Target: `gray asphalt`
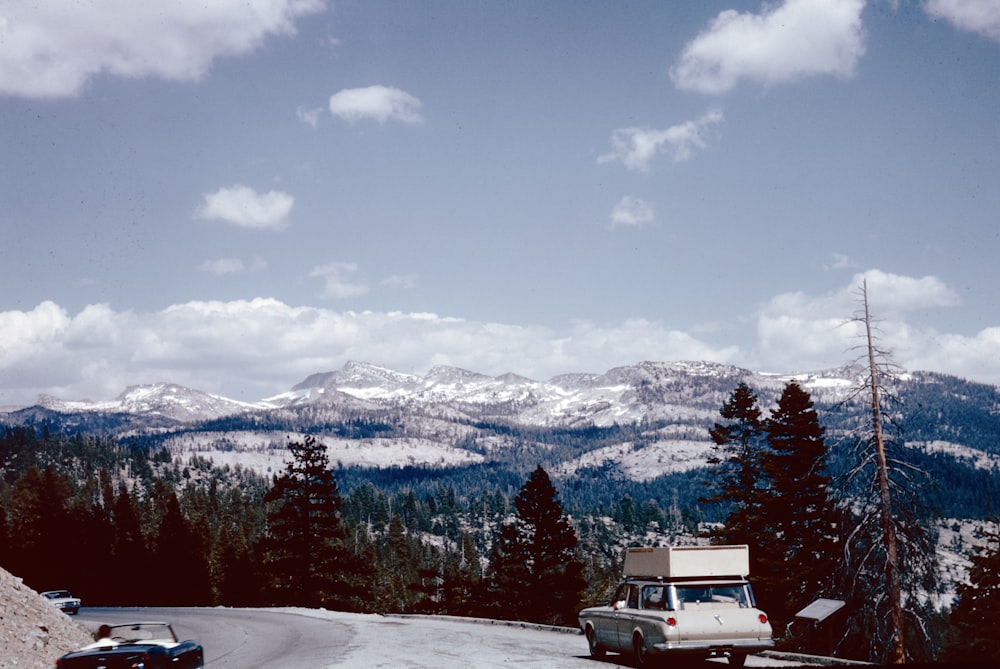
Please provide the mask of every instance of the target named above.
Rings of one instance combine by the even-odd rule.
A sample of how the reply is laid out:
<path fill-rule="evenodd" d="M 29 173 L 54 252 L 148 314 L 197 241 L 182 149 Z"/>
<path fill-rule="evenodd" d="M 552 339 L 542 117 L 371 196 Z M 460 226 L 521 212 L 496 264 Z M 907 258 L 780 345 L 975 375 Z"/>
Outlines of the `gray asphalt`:
<path fill-rule="evenodd" d="M 443 617 L 408 617 L 365 615 L 316 610 L 197 608 L 83 608 L 77 620 L 93 630 L 102 622 L 164 621 L 172 624 L 178 636 L 203 643 L 207 669 L 468 669 L 472 667 L 487 669 L 610 669 L 617 666 L 634 666 L 629 657 L 611 654 L 599 660 L 589 657 L 583 635 L 547 630 L 535 626 L 486 621 L 473 622 Z M 812 663 L 768 654 L 748 657 L 747 667 L 794 667 Z M 728 666 L 724 659 L 686 664 L 693 669 L 718 669 Z"/>
<path fill-rule="evenodd" d="M 179 638 L 197 640 L 204 646 L 206 669 L 315 669 L 333 664 L 343 657 L 352 637 L 351 627 L 336 621 L 269 611 L 218 608 L 84 608 L 79 615 L 78 620 L 91 628 L 102 622 L 117 623 L 144 620 L 170 622 Z"/>

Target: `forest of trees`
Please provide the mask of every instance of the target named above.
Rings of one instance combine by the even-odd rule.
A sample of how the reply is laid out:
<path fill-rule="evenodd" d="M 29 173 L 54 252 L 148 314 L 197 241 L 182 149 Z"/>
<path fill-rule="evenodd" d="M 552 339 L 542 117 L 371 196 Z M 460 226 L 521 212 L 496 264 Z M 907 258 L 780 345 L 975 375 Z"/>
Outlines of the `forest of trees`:
<path fill-rule="evenodd" d="M 795 612 L 820 595 L 847 600 L 849 617 L 838 640 L 840 654 L 858 659 L 877 658 L 869 640 L 871 603 L 881 597 L 878 582 L 852 580 L 844 548 L 856 541 L 859 507 L 839 471 L 848 469 L 842 450 L 834 450 L 808 392 L 791 382 L 765 418 L 753 390 L 741 383 L 723 405 L 710 433 L 715 448 L 707 470 L 662 478 L 654 489 L 602 481 L 600 471 L 591 472 L 591 485 L 615 490 L 614 496 L 589 490 L 586 475 L 559 491 L 542 465 L 522 473 L 480 467 L 476 484 L 457 490 L 447 472 L 427 473 L 419 486 L 398 471 L 362 472 L 331 467 L 324 445 L 313 436 L 290 442 L 286 468 L 269 479 L 239 468 L 220 468 L 196 456 L 179 464 L 166 450 L 142 441 L 60 434 L 31 426 L 0 427 L 0 565 L 36 589 L 69 588 L 88 605 L 295 605 L 365 612 L 407 612 L 492 617 L 574 626 L 578 609 L 607 601 L 621 573 L 621 556 L 625 545 L 705 541 L 751 545 L 752 575 L 760 606 L 769 613 L 784 648 L 808 648 L 808 638 L 783 635 Z M 999 546 L 994 535 L 973 560 L 972 583 L 964 586 L 952 613 L 912 596 L 908 603 L 915 621 L 932 633 L 907 637 L 911 659 L 945 657 L 974 646 L 997 658 L 996 596 L 996 563 Z M 379 425 L 352 424 L 344 429 L 384 429 Z"/>

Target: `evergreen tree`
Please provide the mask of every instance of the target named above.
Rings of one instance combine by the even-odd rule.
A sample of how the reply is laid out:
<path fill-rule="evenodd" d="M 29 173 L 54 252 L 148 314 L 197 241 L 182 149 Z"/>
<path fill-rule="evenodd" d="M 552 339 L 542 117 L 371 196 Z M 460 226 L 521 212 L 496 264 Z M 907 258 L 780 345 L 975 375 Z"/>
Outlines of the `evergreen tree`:
<path fill-rule="evenodd" d="M 73 495 L 72 485 L 68 478 L 58 473 L 50 466 L 43 472 L 31 465 L 12 487 L 8 513 L 12 540 L 10 565 L 5 567 L 22 577 L 27 585 L 37 590 L 49 590 L 51 580 L 62 572 L 65 548 L 63 544 L 71 529 L 71 518 L 67 504 Z M 75 582 L 68 587 L 77 587 Z"/>
<path fill-rule="evenodd" d="M 106 584 L 108 603 L 120 606 L 140 605 L 144 603 L 146 593 L 136 588 L 134 584 L 143 582 L 143 578 L 150 573 L 150 553 L 147 547 L 147 542 L 142 532 L 139 515 L 130 493 L 123 482 L 111 510 L 111 521 L 112 531 L 111 554 L 112 571 L 115 576 Z"/>
<path fill-rule="evenodd" d="M 795 381 L 787 384 L 765 427 L 769 447 L 761 456 L 761 466 L 769 487 L 762 499 L 761 517 L 764 523 L 754 550 L 757 554 L 755 578 L 761 604 L 781 630 L 795 613 L 817 597 L 829 593 L 838 560 L 837 542 L 834 525 L 834 512 L 830 494 L 830 478 L 827 473 L 824 431 L 809 395 Z M 796 564 L 796 569 L 788 569 L 788 564 Z"/>
<path fill-rule="evenodd" d="M 160 523 L 155 542 L 154 565 L 156 578 L 144 580 L 157 591 L 153 596 L 157 603 L 163 605 L 198 606 L 211 604 L 211 596 L 206 542 L 193 531 L 183 514 L 176 493 L 170 488 L 166 494 L 166 511 Z"/>
<path fill-rule="evenodd" d="M 709 432 L 714 444 L 708 460 L 710 478 L 706 483 L 712 492 L 701 500 L 706 503 L 730 505 L 730 510 L 723 527 L 712 533 L 714 542 L 724 544 L 756 544 L 762 530 L 760 517 L 762 498 L 767 485 L 762 469 L 761 457 L 766 448 L 765 433 L 757 396 L 746 383 L 741 382 L 719 411 L 724 422 L 717 422 Z"/>
<path fill-rule="evenodd" d="M 551 624 L 574 624 L 586 583 L 582 577 L 584 566 L 577 556 L 577 535 L 565 516 L 556 491 L 544 469 L 539 465 L 520 490 L 515 499 L 516 514 L 512 522 L 504 523 L 495 539 L 491 553 L 491 586 L 494 609 L 500 614 L 522 620 Z"/>
<path fill-rule="evenodd" d="M 268 599 L 271 604 L 355 610 L 360 606 L 358 583 L 361 566 L 347 547 L 348 530 L 341 516 L 342 500 L 335 477 L 330 468 L 325 446 L 310 435 L 300 442 L 289 441 L 288 447 L 292 457 L 282 475 L 276 477 L 272 488 L 264 497 L 268 505 L 267 530 L 261 541 L 261 549 Z"/>
<path fill-rule="evenodd" d="M 958 584 L 958 600 L 951 613 L 951 622 L 955 631 L 955 637 L 948 645 L 946 656 L 948 660 L 958 662 L 979 663 L 1000 661 L 1000 530 L 984 532 L 985 544 L 979 547 L 970 558 L 969 582 Z"/>

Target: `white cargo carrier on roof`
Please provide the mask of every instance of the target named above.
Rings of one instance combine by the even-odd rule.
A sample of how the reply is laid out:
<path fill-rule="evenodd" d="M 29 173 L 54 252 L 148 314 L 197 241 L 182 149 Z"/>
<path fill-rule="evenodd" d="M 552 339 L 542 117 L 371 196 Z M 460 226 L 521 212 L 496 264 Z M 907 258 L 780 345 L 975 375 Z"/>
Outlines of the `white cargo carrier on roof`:
<path fill-rule="evenodd" d="M 635 578 L 639 577 L 661 579 L 731 577 L 737 576 L 745 578 L 749 575 L 749 547 L 745 545 L 721 545 L 717 546 L 677 546 L 648 548 L 627 548 L 624 564 L 624 577 Z"/>

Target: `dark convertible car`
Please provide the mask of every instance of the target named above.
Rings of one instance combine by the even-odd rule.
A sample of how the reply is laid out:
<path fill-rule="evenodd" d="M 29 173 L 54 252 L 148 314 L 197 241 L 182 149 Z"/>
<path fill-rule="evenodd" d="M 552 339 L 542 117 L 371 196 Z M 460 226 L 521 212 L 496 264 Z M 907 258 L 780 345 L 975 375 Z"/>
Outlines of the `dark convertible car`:
<path fill-rule="evenodd" d="M 111 626 L 102 625 L 98 632 L 96 641 L 83 648 L 65 655 L 56 662 L 57 669 L 168 669 L 201 669 L 204 664 L 203 648 L 194 641 L 179 641 L 170 625 L 162 622 L 142 622 Z"/>

